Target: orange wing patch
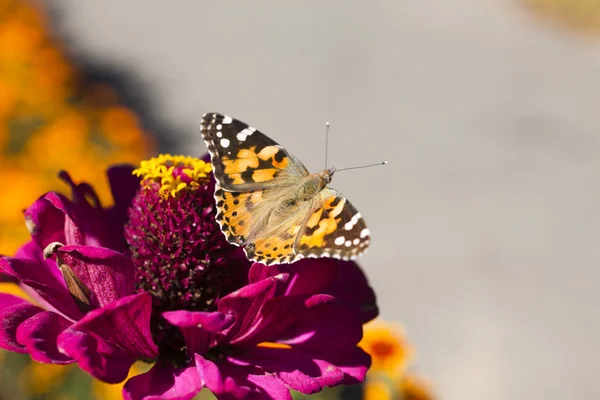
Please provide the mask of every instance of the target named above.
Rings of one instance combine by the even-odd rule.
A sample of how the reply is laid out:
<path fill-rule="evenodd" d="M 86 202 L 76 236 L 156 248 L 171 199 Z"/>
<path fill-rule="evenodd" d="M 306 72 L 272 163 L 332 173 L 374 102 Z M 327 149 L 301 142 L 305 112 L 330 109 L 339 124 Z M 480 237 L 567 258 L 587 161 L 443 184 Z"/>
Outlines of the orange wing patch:
<path fill-rule="evenodd" d="M 289 162 L 288 158 L 285 154 L 283 150 L 276 146 L 267 146 L 262 149 L 258 154 L 259 158 L 265 161 L 270 161 L 271 164 L 278 169 L 284 169 L 288 166 Z M 278 161 L 278 158 L 282 159 Z"/>
<path fill-rule="evenodd" d="M 216 219 L 229 242 L 238 245 L 244 244 L 247 239 L 251 226 L 251 210 L 262 198 L 262 192 L 228 192 L 217 186 L 215 193 L 217 212 Z"/>
<path fill-rule="evenodd" d="M 305 229 L 298 241 L 297 247 L 304 249 L 320 248 L 324 246 L 324 240 L 326 236 L 336 231 L 340 219 L 336 218 L 342 211 L 346 202 L 345 198 L 340 198 L 332 197 L 325 200 L 320 208 L 318 208 L 313 212 L 308 221 Z"/>
<path fill-rule="evenodd" d="M 255 182 L 263 182 L 273 180 L 277 171 L 277 169 L 273 168 L 268 168 L 270 169 L 266 169 L 254 170 L 254 171 L 252 175 L 252 180 Z"/>
<path fill-rule="evenodd" d="M 278 172 L 286 168 L 289 164 L 289 160 L 284 151 L 277 146 L 267 146 L 256 152 L 256 145 L 246 149 L 240 149 L 233 157 L 222 155 L 223 173 L 227 176 L 229 183 L 236 185 L 241 185 L 245 183 L 256 183 L 272 181 L 276 178 Z"/>
<path fill-rule="evenodd" d="M 242 178 L 242 174 L 240 173 L 232 173 L 228 175 L 230 179 L 232 184 L 244 184 L 245 182 L 246 181 Z"/>
<path fill-rule="evenodd" d="M 243 149 L 238 152 L 236 159 L 230 159 L 224 156 L 222 160 L 224 167 L 224 173 L 228 174 L 239 173 L 245 172 L 248 168 L 255 169 L 259 167 L 259 161 L 255 152 L 251 149 Z"/>
<path fill-rule="evenodd" d="M 268 265 L 279 263 L 291 263 L 295 257 L 294 247 L 294 243 L 301 228 L 301 225 L 294 225 L 281 234 L 266 238 L 259 238 L 253 243 L 246 246 L 245 251 L 248 259 Z"/>

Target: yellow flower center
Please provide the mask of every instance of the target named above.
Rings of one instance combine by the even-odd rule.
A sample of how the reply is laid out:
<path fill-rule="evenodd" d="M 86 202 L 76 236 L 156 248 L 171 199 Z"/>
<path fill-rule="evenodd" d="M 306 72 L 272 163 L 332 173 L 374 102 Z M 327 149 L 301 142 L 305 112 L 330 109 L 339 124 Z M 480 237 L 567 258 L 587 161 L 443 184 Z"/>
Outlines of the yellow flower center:
<path fill-rule="evenodd" d="M 158 183 L 160 186 L 159 193 L 165 197 L 174 197 L 183 190 L 188 189 L 193 189 L 199 186 L 200 182 L 208 179 L 208 175 L 212 170 L 212 165 L 199 159 L 188 156 L 162 154 L 151 159 L 142 161 L 139 168 L 133 171 L 133 174 L 142 178 L 142 185 L 148 187 L 154 183 Z"/>

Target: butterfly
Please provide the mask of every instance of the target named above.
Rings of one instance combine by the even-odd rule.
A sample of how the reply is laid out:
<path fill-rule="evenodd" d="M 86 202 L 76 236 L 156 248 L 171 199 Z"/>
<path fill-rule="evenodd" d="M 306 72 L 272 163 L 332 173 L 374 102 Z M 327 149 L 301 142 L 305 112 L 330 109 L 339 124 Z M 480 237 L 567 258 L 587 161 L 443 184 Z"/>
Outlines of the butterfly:
<path fill-rule="evenodd" d="M 216 220 L 229 243 L 243 247 L 248 259 L 268 265 L 294 262 L 305 257 L 331 257 L 345 260 L 354 259 L 365 252 L 370 242 L 370 233 L 360 213 L 342 194 L 326 186 L 331 182 L 335 167 L 311 174 L 302 163 L 285 149 L 266 135 L 245 123 L 225 115 L 207 112 L 203 117 L 201 124 L 201 133 L 210 154 L 216 183 L 215 196 L 217 211 Z"/>

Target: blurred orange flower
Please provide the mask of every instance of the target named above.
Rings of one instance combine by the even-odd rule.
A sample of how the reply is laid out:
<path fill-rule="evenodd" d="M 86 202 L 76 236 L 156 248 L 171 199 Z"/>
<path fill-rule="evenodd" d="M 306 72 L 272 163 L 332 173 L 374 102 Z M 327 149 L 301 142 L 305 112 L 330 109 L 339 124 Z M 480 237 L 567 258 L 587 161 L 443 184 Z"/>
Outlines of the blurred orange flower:
<path fill-rule="evenodd" d="M 407 372 L 408 367 L 415 357 L 415 352 L 406 339 L 404 331 L 399 324 L 387 322 L 380 319 L 365 324 L 363 339 L 358 345 L 372 356 L 372 365 L 368 373 L 364 386 L 364 393 L 363 398 L 367 400 L 434 400 L 430 387 L 421 379 Z"/>
<path fill-rule="evenodd" d="M 365 325 L 363 339 L 358 345 L 372 356 L 372 365 L 370 369 L 370 373 L 384 373 L 392 376 L 403 373 L 414 355 L 414 350 L 407 342 L 402 327 L 398 324 L 387 322 L 377 319 Z"/>
<path fill-rule="evenodd" d="M 121 104 L 117 92 L 103 83 L 86 82 L 80 78 L 81 74 L 65 56 L 56 40 L 49 33 L 44 13 L 37 7 L 37 3 L 20 0 L 0 0 L 0 168 L 3 174 L 2 191 L 13 195 L 0 197 L 0 254 L 10 254 L 28 238 L 21 212 L 41 194 L 51 190 L 62 189 L 56 175 L 61 168 L 74 171 L 73 178 L 78 181 L 105 182 L 104 171 L 108 165 L 117 161 L 137 163 L 153 152 L 154 143 L 150 135 L 142 129 L 136 113 Z M 110 198 L 107 184 L 98 188 L 100 199 L 107 203 Z"/>

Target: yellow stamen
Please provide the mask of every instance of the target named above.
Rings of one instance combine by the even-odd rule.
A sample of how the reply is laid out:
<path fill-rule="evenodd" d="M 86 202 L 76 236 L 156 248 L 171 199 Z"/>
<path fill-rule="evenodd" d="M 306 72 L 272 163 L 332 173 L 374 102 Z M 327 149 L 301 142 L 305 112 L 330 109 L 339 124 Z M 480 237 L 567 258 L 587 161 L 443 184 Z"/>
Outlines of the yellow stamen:
<path fill-rule="evenodd" d="M 200 182 L 208 178 L 208 174 L 212 171 L 212 165 L 199 159 L 188 156 L 162 154 L 158 156 L 141 162 L 140 167 L 133 171 L 133 174 L 142 178 L 142 184 L 146 186 L 153 182 L 160 184 L 159 193 L 165 197 L 174 197 L 183 190 L 187 188 L 192 189 L 196 188 Z M 193 181 L 188 183 L 182 181 L 181 176 L 173 176 L 176 167 L 183 168 L 182 172 Z"/>

